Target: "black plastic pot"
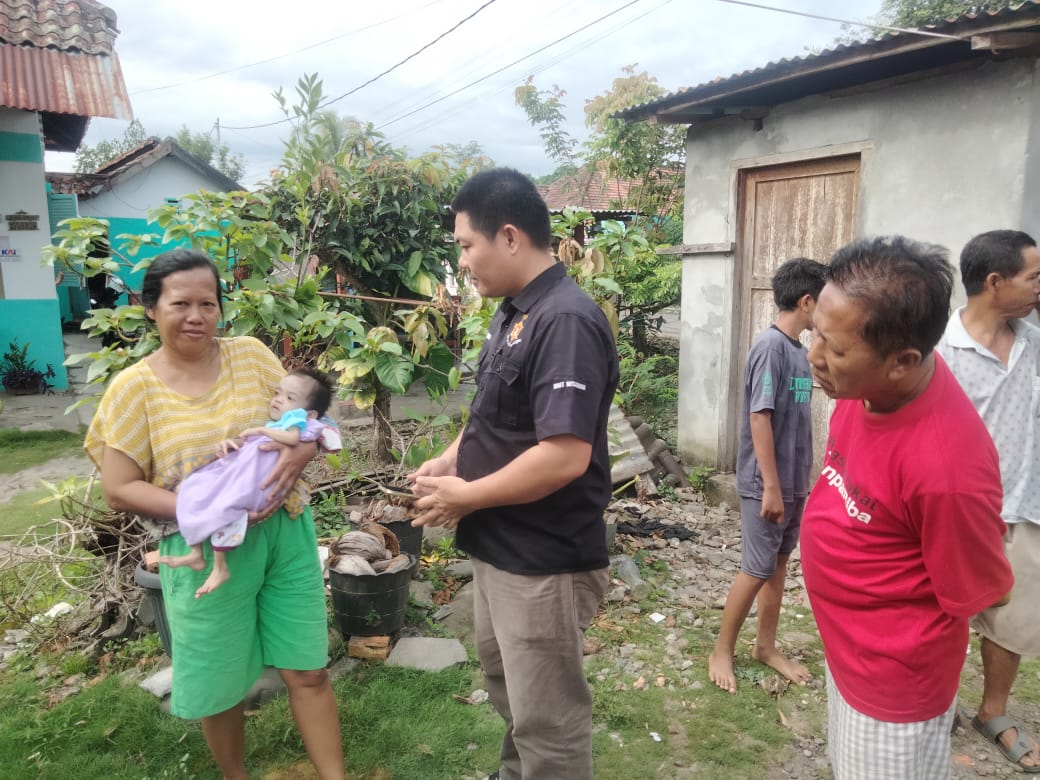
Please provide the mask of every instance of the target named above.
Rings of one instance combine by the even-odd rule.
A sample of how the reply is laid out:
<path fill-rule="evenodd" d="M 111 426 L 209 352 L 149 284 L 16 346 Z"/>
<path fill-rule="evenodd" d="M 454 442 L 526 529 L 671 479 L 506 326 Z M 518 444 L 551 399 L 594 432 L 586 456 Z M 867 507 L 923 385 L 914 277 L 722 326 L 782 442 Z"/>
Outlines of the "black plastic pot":
<path fill-rule="evenodd" d="M 421 555 L 424 530 L 423 526 L 413 527 L 410 519 L 381 523 L 396 536 L 400 547 L 400 551 L 414 557 L 414 561 L 411 571 L 413 577 L 417 576 L 419 568 L 419 559 Z"/>
<path fill-rule="evenodd" d="M 329 580 L 334 618 L 338 628 L 343 636 L 372 636 L 392 634 L 403 627 L 407 606 L 412 570 L 417 561 L 411 554 L 412 566 L 394 573 L 371 575 L 351 575 L 329 570 Z"/>
<path fill-rule="evenodd" d="M 156 629 L 159 634 L 162 646 L 167 656 L 172 658 L 172 642 L 161 586 L 159 575 L 148 571 L 143 564 L 138 564 L 134 572 L 134 579 L 136 583 L 145 589 L 147 598 L 151 605 Z"/>

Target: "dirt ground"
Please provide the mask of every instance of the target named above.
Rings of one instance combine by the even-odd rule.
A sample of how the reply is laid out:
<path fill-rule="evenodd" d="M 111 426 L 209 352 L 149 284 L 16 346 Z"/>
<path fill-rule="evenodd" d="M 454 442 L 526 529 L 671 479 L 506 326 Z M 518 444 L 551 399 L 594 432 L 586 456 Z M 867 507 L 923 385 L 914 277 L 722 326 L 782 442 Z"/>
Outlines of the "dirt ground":
<path fill-rule="evenodd" d="M 740 554 L 739 516 L 725 508 L 707 506 L 698 493 L 682 489 L 677 502 L 614 502 L 611 508 L 621 522 L 658 522 L 685 526 L 697 532 L 691 540 L 661 545 L 662 540 L 639 541 L 668 563 L 664 590 L 677 609 L 692 608 L 696 613 L 720 616 L 726 593 L 739 566 Z M 823 680 L 814 680 L 806 690 L 792 686 L 778 698 L 778 707 L 785 710 L 794 748 L 770 777 L 826 780 L 833 777 L 826 759 Z M 976 641 L 967 657 L 957 700 L 961 725 L 955 728 L 951 742 L 951 777 L 957 780 L 980 777 L 1010 777 L 1021 774 L 972 728 L 971 721 L 981 696 L 982 682 L 981 662 Z M 1040 704 L 1036 694 L 1040 687 L 1040 663 L 1025 660 L 1011 697 L 1009 714 L 1021 720 L 1034 735 L 1040 735 Z M 814 624 L 802 631 L 796 626 L 781 630 L 778 640 L 787 652 L 813 667 L 823 665 Z M 802 577 L 797 549 L 789 568 L 789 584 L 784 601 L 787 611 L 810 613 Z M 711 686 L 705 664 L 697 664 L 693 678 Z M 755 630 L 753 616 L 742 632 L 742 639 L 750 638 Z M 738 646 L 737 667 L 750 664 Z M 738 667 L 738 686 L 752 684 L 742 678 Z M 813 728 L 814 721 L 822 724 L 818 731 Z"/>
<path fill-rule="evenodd" d="M 693 539 L 660 546 L 661 539 L 646 539 L 645 544 L 655 546 L 654 553 L 668 562 L 663 585 L 678 610 L 709 611 L 720 610 L 740 557 L 739 521 L 734 511 L 706 505 L 700 495 L 691 490 L 682 490 L 678 501 L 617 502 L 611 508 L 621 521 L 650 520 L 685 526 L 697 532 Z M 1010 777 L 1019 773 L 971 727 L 970 722 L 981 693 L 982 679 L 978 652 L 975 648 L 967 658 L 959 699 L 961 723 L 952 736 L 951 775 L 958 780 L 979 777 Z M 771 776 L 811 780 L 832 778 L 825 756 L 826 733 L 815 733 L 806 720 L 797 721 L 798 711 L 792 713 L 792 752 Z M 71 455 L 9 475 L 0 475 L 0 498 L 8 499 L 18 492 L 39 487 L 39 479 L 52 481 L 90 473 L 91 465 L 85 456 Z M 1040 734 L 1040 704 L 1035 695 L 1040 688 L 1040 666 L 1033 662 L 1024 665 L 1012 699 L 1011 714 L 1024 722 L 1035 734 Z M 779 638 L 789 648 L 805 654 L 807 660 L 819 654 L 813 629 L 810 635 L 791 630 Z M 807 611 L 808 602 L 802 585 L 797 555 L 792 560 L 790 586 L 784 602 Z M 710 685 L 706 671 L 698 665 L 691 669 L 691 682 Z M 823 693 L 818 686 L 808 692 L 814 701 L 821 702 Z"/>
<path fill-rule="evenodd" d="M 41 487 L 40 480 L 53 481 L 59 481 L 72 476 L 89 476 L 93 466 L 85 455 L 68 455 L 10 474 L 0 474 L 0 500 L 8 500 L 19 492 L 34 489 Z"/>

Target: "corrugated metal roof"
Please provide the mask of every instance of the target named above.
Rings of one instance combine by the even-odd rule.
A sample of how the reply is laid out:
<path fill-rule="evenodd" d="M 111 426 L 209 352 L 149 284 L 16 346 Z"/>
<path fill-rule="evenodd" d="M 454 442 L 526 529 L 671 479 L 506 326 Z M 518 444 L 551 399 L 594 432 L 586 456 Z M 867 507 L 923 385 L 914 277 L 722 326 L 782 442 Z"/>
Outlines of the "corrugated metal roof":
<path fill-rule="evenodd" d="M 85 116 L 100 116 L 128 120 L 133 117 L 117 54 L 95 55 L 78 52 L 2 44 L 0 48 L 0 106 L 25 110 Z"/>
<path fill-rule="evenodd" d="M 78 51 L 90 54 L 112 54 L 117 31 L 115 11 L 93 0 L 0 0 L 0 42 L 16 45 L 28 45 L 38 48 L 51 48 L 62 51 Z"/>
<path fill-rule="evenodd" d="M 971 36 L 990 32 L 1031 29 L 1040 23 L 1040 0 L 1026 0 L 1020 4 L 995 10 L 971 13 L 920 29 L 950 37 L 926 37 L 909 33 L 889 32 L 863 43 L 841 45 L 812 54 L 773 61 L 763 66 L 712 80 L 618 112 L 614 117 L 634 121 L 656 117 L 659 121 L 690 122 L 696 118 L 743 110 L 748 112 L 802 97 L 924 70 L 977 60 L 979 64 L 994 56 L 992 52 L 971 50 Z"/>

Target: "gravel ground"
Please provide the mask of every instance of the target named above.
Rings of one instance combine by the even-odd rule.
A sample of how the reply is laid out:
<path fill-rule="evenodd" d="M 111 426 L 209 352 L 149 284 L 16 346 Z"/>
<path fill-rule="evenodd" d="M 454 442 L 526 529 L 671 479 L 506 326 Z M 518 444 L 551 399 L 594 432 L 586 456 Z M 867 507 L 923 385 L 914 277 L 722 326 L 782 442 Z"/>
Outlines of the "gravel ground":
<path fill-rule="evenodd" d="M 721 611 L 730 584 L 739 567 L 740 551 L 739 516 L 727 507 L 706 506 L 699 494 L 691 490 L 680 490 L 677 501 L 616 501 L 610 509 L 620 522 L 655 521 L 683 526 L 697 533 L 688 541 L 619 536 L 619 543 L 630 550 L 646 547 L 669 564 L 660 584 L 680 621 L 697 620 L 692 614 L 709 609 Z M 969 725 L 981 694 L 982 672 L 977 650 L 968 656 L 959 694 L 960 722 L 952 737 L 951 776 L 957 779 L 981 777 L 1010 777 L 1021 774 Z M 806 689 L 789 689 L 781 700 L 793 704 L 788 722 L 794 744 L 793 758 L 778 769 L 774 776 L 803 779 L 833 777 L 826 759 L 825 733 L 815 733 L 810 724 L 815 719 L 798 717 L 824 699 L 822 680 L 813 680 Z M 817 635 L 814 623 L 806 619 L 806 631 L 782 630 L 778 641 L 788 652 L 812 666 L 823 660 L 816 644 Z M 797 550 L 791 560 L 784 611 L 809 615 Z M 1035 734 L 1040 734 L 1040 702 L 1016 697 L 1013 690 L 1010 710 Z M 692 686 L 710 685 L 705 662 L 698 661 L 683 671 Z M 665 642 L 660 666 L 674 665 L 683 654 Z M 652 679 L 655 669 L 638 667 L 625 669 L 627 673 Z M 1025 663 L 1019 677 L 1040 677 L 1035 664 Z M 738 686 L 752 684 L 739 678 L 742 662 L 738 649 Z M 741 639 L 751 639 L 753 628 L 746 625 Z"/>

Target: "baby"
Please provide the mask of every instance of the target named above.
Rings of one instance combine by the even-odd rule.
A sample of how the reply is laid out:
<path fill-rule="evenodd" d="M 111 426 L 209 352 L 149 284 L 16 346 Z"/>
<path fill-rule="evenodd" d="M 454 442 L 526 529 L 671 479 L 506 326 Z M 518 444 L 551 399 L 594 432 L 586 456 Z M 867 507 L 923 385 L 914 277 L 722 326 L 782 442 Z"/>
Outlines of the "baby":
<path fill-rule="evenodd" d="M 271 422 L 266 426 L 245 429 L 237 439 L 228 439 L 218 444 L 218 459 L 192 472 L 182 483 L 177 494 L 176 513 L 180 532 L 192 549 L 190 553 L 182 556 L 162 556 L 159 562 L 172 567 L 186 566 L 199 571 L 205 567 L 202 543 L 208 536 L 213 550 L 213 566 L 209 576 L 196 592 L 196 598 L 213 591 L 230 577 L 225 552 L 240 545 L 245 537 L 249 513 L 259 511 L 270 503 L 269 491 L 259 488 L 278 460 L 278 450 L 262 451 L 259 445 L 272 441 L 292 446 L 302 441 L 320 440 L 327 450 L 340 449 L 338 431 L 319 421 L 329 407 L 333 392 L 331 380 L 321 372 L 306 367 L 288 373 L 280 382 L 269 407 Z"/>

